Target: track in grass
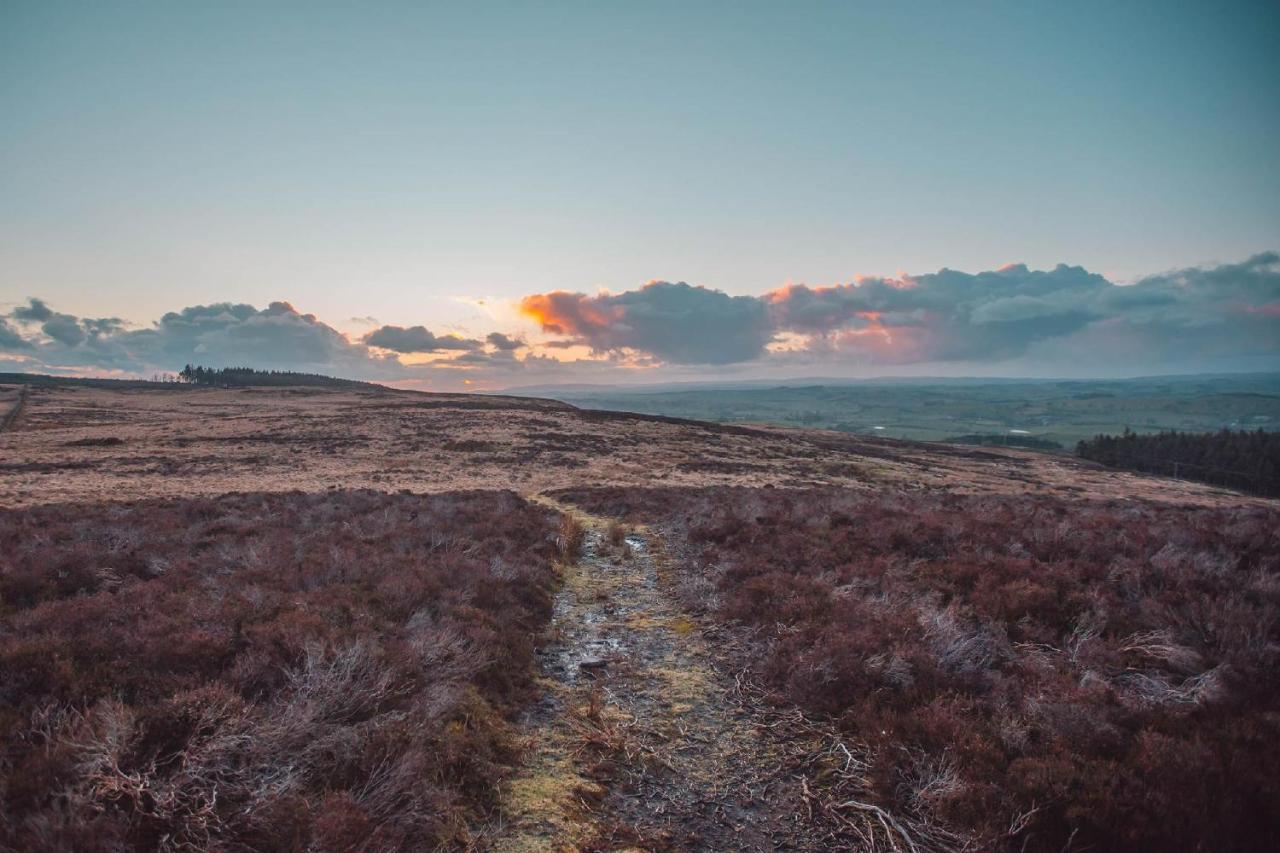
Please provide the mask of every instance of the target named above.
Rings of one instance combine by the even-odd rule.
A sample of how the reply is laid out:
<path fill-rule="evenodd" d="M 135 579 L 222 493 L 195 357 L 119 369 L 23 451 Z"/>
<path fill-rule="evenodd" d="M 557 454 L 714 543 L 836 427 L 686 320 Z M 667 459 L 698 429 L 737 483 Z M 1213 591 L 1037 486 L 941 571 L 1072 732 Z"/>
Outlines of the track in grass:
<path fill-rule="evenodd" d="M 564 583 L 556 598 L 553 628 L 540 653 L 544 699 L 523 720 L 528 760 L 502 793 L 504 819 L 487 834 L 491 850 L 708 849 L 720 850 L 827 849 L 840 841 L 836 825 L 816 817 L 806 778 L 815 768 L 797 767 L 796 734 L 761 726 L 762 715 L 714 653 L 708 637 L 670 595 L 666 560 L 655 534 L 641 530 L 620 535 L 605 519 L 577 514 L 587 528 L 582 557 L 564 569 Z M 818 756 L 822 745 L 814 741 L 799 753 Z"/>

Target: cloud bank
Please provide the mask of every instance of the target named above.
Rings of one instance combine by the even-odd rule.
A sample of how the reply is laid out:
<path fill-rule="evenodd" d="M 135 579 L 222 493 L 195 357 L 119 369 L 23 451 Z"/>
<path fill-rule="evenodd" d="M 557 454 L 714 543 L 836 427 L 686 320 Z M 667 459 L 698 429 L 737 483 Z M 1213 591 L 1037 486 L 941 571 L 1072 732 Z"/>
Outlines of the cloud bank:
<path fill-rule="evenodd" d="M 176 372 L 188 363 L 212 367 L 241 366 L 315 373 L 427 387 L 465 387 L 469 375 L 486 379 L 532 371 L 539 378 L 560 373 L 561 363 L 528 355 L 519 359 L 516 352 L 528 346 L 524 341 L 494 331 L 484 341 L 451 334 L 437 335 L 421 325 L 405 327 L 385 324 L 354 340 L 310 314 L 302 313 L 285 301 L 272 302 L 263 310 L 247 304 L 223 303 L 193 306 L 165 314 L 148 328 L 129 328 L 117 318 L 85 318 L 59 312 L 37 297 L 0 316 L 0 370 L 80 374 L 149 375 Z M 404 364 L 397 356 L 431 353 L 446 357 L 427 364 Z"/>
<path fill-rule="evenodd" d="M 157 370 L 176 371 L 189 362 L 213 366 L 248 365 L 305 371 L 350 371 L 362 376 L 392 377 L 398 372 L 399 362 L 370 352 L 310 314 L 302 314 L 287 302 L 275 302 L 260 310 L 250 305 L 225 303 L 189 307 L 165 314 L 149 328 L 129 329 L 117 318 L 81 318 L 51 310 L 42 300 L 34 298 L 10 313 L 8 330 L 24 329 L 16 345 L 0 330 L 0 350 L 8 349 L 39 367 L 85 370 L 99 368 L 115 372 L 146 374 Z"/>
<path fill-rule="evenodd" d="M 680 283 L 654 282 L 632 292 L 591 296 L 561 291 L 525 297 L 520 308 L 546 332 L 601 353 L 635 350 L 675 364 L 725 364 L 766 359 L 773 348 L 831 361 L 850 360 L 866 365 L 895 365 L 1004 362 L 1028 358 L 1099 358 L 1122 354 L 1146 365 L 1214 359 L 1276 359 L 1280 354 L 1280 255 L 1269 251 L 1237 264 L 1179 270 L 1148 277 L 1124 287 L 1077 266 L 1061 265 L 1043 272 L 1018 264 L 974 275 L 945 269 L 935 273 L 897 278 L 867 277 L 834 286 L 789 285 L 755 297 L 742 297 Z"/>
<path fill-rule="evenodd" d="M 644 367 L 648 378 L 771 375 L 818 371 L 827 375 L 866 375 L 877 370 L 934 372 L 948 365 L 1034 375 L 1280 368 L 1280 253 L 1266 252 L 1235 264 L 1173 270 L 1121 286 L 1075 265 L 1037 271 L 1020 264 L 974 274 L 945 269 L 930 274 L 858 278 L 848 283 L 824 286 L 791 284 L 757 296 L 736 296 L 688 283 L 656 281 L 623 293 L 550 292 L 527 295 L 517 306 L 542 336 L 496 330 L 475 338 L 434 333 L 422 325 L 382 325 L 355 339 L 282 301 L 264 307 L 227 303 L 193 306 L 166 314 L 146 328 L 132 328 L 116 317 L 86 318 L 62 312 L 36 297 L 0 316 L 0 369 L 143 375 L 180 369 L 184 364 L 245 365 L 441 387 L 474 378 L 490 387 L 534 381 L 611 381 Z M 434 355 L 425 365 L 399 356 Z"/>

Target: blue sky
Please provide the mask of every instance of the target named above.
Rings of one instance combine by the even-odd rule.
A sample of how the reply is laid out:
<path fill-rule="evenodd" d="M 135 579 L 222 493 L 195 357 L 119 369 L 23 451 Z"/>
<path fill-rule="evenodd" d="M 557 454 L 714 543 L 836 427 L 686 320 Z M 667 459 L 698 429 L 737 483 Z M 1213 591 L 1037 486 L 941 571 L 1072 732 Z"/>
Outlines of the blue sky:
<path fill-rule="evenodd" d="M 754 299 L 791 283 L 828 287 L 868 276 L 898 279 L 950 269 L 979 273 L 1017 262 L 1041 271 L 1066 263 L 1122 284 L 1169 270 L 1237 264 L 1280 245 L 1280 6 L 1274 3 L 511 3 L 5 3 L 0 4 L 0 314 L 39 299 L 67 317 L 124 319 L 134 331 L 190 306 L 283 301 L 354 340 L 380 326 L 415 327 L 477 341 L 495 331 L 530 342 L 523 356 L 582 359 L 583 376 L 677 369 L 633 335 L 624 350 L 601 350 L 579 329 L 550 330 L 520 302 L 549 291 L 634 293 L 649 280 L 680 282 Z M 39 350 L 57 341 L 11 316 L 6 326 L 64 369 L 136 369 L 142 362 Z M 875 373 L 885 360 L 841 362 L 825 333 L 819 349 L 835 373 Z M 771 352 L 791 346 L 796 330 L 769 327 Z M 1272 296 L 1266 275 L 1252 307 L 1266 317 Z M 1007 359 L 1001 369 L 1051 370 Z M 1250 351 L 1242 364 L 1266 364 L 1265 353 Z M 734 369 L 785 372 L 777 363 Z"/>

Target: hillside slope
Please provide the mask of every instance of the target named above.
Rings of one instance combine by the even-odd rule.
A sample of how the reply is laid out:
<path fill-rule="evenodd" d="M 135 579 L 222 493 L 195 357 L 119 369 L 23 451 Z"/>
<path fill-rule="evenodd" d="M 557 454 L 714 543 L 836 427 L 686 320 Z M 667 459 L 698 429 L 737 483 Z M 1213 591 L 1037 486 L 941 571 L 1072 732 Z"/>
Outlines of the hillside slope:
<path fill-rule="evenodd" d="M 1028 451 L 869 439 L 836 432 L 749 427 L 578 408 L 550 400 L 357 389 L 58 385 L 30 386 L 20 415 L 0 437 L 0 726 L 0 848 L 110 850 L 192 845 L 205 849 L 760 850 L 976 850 L 1275 849 L 1280 792 L 1275 785 L 1280 627 L 1280 502 Z"/>
<path fill-rule="evenodd" d="M 738 427 L 663 417 L 578 409 L 559 402 L 530 398 L 424 394 L 389 390 L 128 388 L 32 387 L 20 422 L 0 436 L 0 506 L 167 496 L 209 496 L 235 491 L 365 488 L 422 492 L 470 488 L 514 488 L 525 493 L 589 485 L 717 485 L 876 488 L 886 485 L 995 493 L 1045 492 L 1085 498 L 1127 498 L 1210 505 L 1243 500 L 1237 494 L 1203 486 L 1107 470 L 1068 458 L 1004 448 L 979 448 L 873 439 L 826 431 Z"/>

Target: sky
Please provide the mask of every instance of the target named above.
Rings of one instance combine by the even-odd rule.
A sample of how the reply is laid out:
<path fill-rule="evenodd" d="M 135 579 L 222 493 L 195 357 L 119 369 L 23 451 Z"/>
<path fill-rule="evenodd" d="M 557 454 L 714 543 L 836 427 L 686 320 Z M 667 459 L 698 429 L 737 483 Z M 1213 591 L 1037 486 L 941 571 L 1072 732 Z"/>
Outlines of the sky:
<path fill-rule="evenodd" d="M 151 375 L 199 362 L 308 370 L 438 389 L 796 376 L 997 375 L 1076 376 L 1280 368 L 1280 4 L 1273 2 L 751 3 L 91 2 L 0 0 L 0 369 L 100 375 Z"/>

